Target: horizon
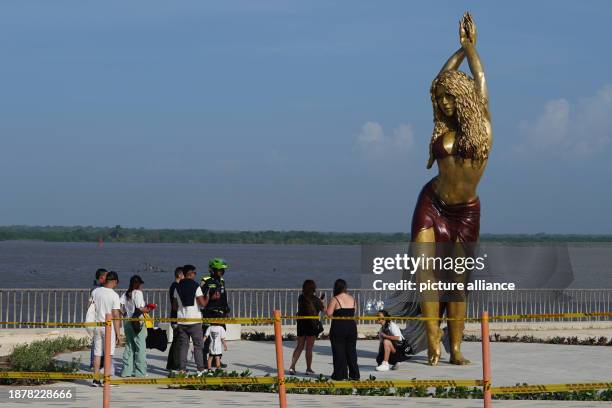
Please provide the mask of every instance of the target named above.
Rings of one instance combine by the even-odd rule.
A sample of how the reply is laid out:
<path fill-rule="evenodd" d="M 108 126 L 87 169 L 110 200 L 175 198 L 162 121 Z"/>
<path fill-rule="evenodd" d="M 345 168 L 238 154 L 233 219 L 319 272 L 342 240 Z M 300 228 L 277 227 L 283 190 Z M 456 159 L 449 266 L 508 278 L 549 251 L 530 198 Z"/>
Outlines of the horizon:
<path fill-rule="evenodd" d="M 273 233 L 298 233 L 321 234 L 336 234 L 357 235 L 361 234 L 386 235 L 411 235 L 406 231 L 390 231 L 386 232 L 378 231 L 356 231 L 310 230 L 294 230 L 290 229 L 284 230 L 279 229 L 277 230 L 268 229 L 256 230 L 239 230 L 241 229 L 230 230 L 203 228 L 178 228 L 166 227 L 160 228 L 152 227 L 132 226 L 118 225 L 122 229 L 134 230 L 157 231 L 165 230 L 172 231 L 204 231 L 212 233 L 260 233 L 264 232 Z M 557 236 L 612 237 L 612 233 L 597 233 L 593 234 L 581 233 L 549 233 L 545 232 L 525 233 L 518 232 L 516 233 L 505 233 L 481 233 L 480 236 Z M 0 225 L 0 229 L 7 228 L 14 228 L 51 229 L 55 228 L 76 229 L 82 228 L 103 229 L 115 229 L 117 225 L 113 226 L 89 225 Z"/>
<path fill-rule="evenodd" d="M 0 4 L 0 37 L 12 39 L 0 44 L 4 62 L 0 67 L 5 97 L 0 102 L 0 128 L 5 142 L 0 155 L 0 182 L 4 188 L 0 208 L 0 225 L 135 225 L 156 229 L 201 229 L 235 231 L 408 232 L 418 192 L 438 169 L 425 170 L 432 128 L 431 81 L 447 58 L 459 47 L 457 24 L 466 6 L 453 2 L 418 4 L 394 1 L 377 4 L 365 2 L 287 1 L 203 3 L 189 0 L 170 7 L 160 0 L 125 2 L 113 0 L 102 3 L 83 2 L 66 4 L 9 2 Z M 612 38 L 611 2 L 548 1 L 532 3 L 469 3 L 479 32 L 477 48 L 483 61 L 491 97 L 494 142 L 488 167 L 477 191 L 482 203 L 481 233 L 486 234 L 612 234 L 612 218 L 603 215 L 612 205 L 612 191 L 605 187 L 612 172 L 607 158 L 612 156 L 612 87 L 608 38 Z"/>

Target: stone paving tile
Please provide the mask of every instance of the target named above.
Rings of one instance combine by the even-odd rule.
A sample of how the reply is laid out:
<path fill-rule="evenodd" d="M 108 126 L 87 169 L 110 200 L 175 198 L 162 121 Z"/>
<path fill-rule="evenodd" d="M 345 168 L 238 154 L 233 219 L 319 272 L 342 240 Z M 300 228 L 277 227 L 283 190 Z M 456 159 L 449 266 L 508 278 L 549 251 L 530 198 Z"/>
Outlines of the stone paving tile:
<path fill-rule="evenodd" d="M 278 407 L 278 394 L 229 392 L 217 391 L 176 390 L 158 387 L 134 387 L 120 386 L 111 389 L 111 408 L 168 408 L 178 406 L 213 406 L 221 408 L 225 406 L 239 406 L 243 408 Z M 303 408 L 344 408 L 370 408 L 408 406 L 418 408 L 427 407 L 444 408 L 481 408 L 483 404 L 482 400 L 457 400 L 422 398 L 377 397 L 305 395 L 288 394 L 288 406 Z M 102 406 L 102 389 L 94 388 L 84 384 L 77 384 L 77 402 L 54 402 L 0 401 L 1 408 L 22 408 L 28 406 L 34 408 L 49 406 L 71 408 L 93 408 Z M 601 408 L 610 406 L 609 402 L 521 401 L 494 401 L 494 406 L 502 408 Z"/>
<path fill-rule="evenodd" d="M 612 373 L 608 363 L 612 354 L 612 347 L 505 343 L 492 343 L 492 369 L 494 385 L 512 385 L 525 382 L 530 384 L 597 381 L 612 381 Z M 278 403 L 278 396 L 274 394 L 184 390 L 171 390 L 163 386 L 132 386 L 122 385 L 112 389 L 112 407 L 167 408 L 179 405 L 211 405 L 247 408 L 254 407 L 275 407 Z M 373 374 L 379 379 L 426 379 L 476 379 L 481 377 L 480 343 L 464 343 L 465 356 L 474 362 L 468 366 L 454 366 L 444 362 L 438 367 L 431 367 L 425 364 L 425 356 L 419 355 L 409 362 L 403 363 L 400 370 L 381 373 L 375 371 L 374 359 L 377 348 L 377 341 L 358 341 L 359 361 L 363 379 Z M 482 400 L 457 400 L 422 398 L 331 396 L 288 394 L 288 405 L 302 408 L 345 407 L 359 408 L 409 406 L 413 407 L 482 408 Z M 275 374 L 274 343 L 238 341 L 229 343 L 229 351 L 223 355 L 230 370 L 250 370 L 256 375 Z M 87 382 L 79 382 L 76 402 L 72 404 L 44 405 L 17 403 L 0 403 L 0 408 L 48 406 L 83 407 L 97 407 L 102 405 L 102 389 L 89 387 Z M 544 401 L 494 401 L 494 407 L 521 408 L 562 408 L 611 407 L 611 403 Z M 315 344 L 313 369 L 318 372 L 326 374 L 331 373 L 331 353 L 328 341 L 319 341 Z M 166 353 L 151 351 L 147 354 L 151 377 L 165 376 Z M 83 369 L 88 362 L 90 352 L 85 351 L 59 356 L 63 360 L 69 361 L 74 357 L 81 358 Z M 284 346 L 285 368 L 290 362 L 293 342 L 286 342 Z M 119 368 L 122 349 L 118 349 L 115 361 Z M 304 370 L 303 355 L 297 370 Z"/>
<path fill-rule="evenodd" d="M 612 372 L 609 365 L 601 363 L 612 359 L 612 348 L 604 346 L 579 346 L 513 343 L 493 343 L 491 347 L 492 359 L 492 373 L 494 385 L 512 385 L 525 382 L 532 384 L 585 382 L 598 381 L 612 381 Z M 467 366 L 456 366 L 448 363 L 448 355 L 444 354 L 443 359 L 438 367 L 427 366 L 425 355 L 415 356 L 412 360 L 402 363 L 399 370 L 382 373 L 375 371 L 375 358 L 378 345 L 377 341 L 358 341 L 359 362 L 362 378 L 373 375 L 379 379 L 479 379 L 482 375 L 480 343 L 470 342 L 463 345 L 464 353 L 473 363 Z M 228 364 L 228 369 L 240 371 L 248 369 L 258 376 L 276 374 L 276 367 L 273 342 L 261 342 L 236 341 L 229 343 L 229 349 L 224 355 L 224 362 Z M 313 367 L 316 372 L 329 375 L 332 370 L 330 345 L 328 341 L 318 341 L 314 347 Z M 152 377 L 165 376 L 166 353 L 150 350 L 148 354 L 149 372 Z M 89 351 L 83 351 L 59 356 L 61 360 L 69 361 L 73 358 L 81 358 L 83 370 L 89 361 Z M 285 367 L 289 367 L 294 342 L 284 342 L 284 351 Z M 304 354 L 297 365 L 299 375 L 305 369 Z M 120 368 L 120 360 L 122 349 L 117 349 L 116 366 Z M 194 365 L 190 364 L 190 369 L 195 370 Z"/>

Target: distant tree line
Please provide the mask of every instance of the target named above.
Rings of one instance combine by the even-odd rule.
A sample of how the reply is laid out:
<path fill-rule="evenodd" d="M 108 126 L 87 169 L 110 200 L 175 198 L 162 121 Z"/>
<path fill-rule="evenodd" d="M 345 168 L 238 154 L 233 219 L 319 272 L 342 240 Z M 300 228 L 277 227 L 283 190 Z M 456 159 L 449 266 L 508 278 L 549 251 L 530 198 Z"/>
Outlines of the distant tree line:
<path fill-rule="evenodd" d="M 13 240 L 39 240 L 53 242 L 96 242 L 101 240 L 105 242 L 162 243 L 196 243 L 291 244 L 344 245 L 399 243 L 410 241 L 410 233 L 348 233 L 301 231 L 217 231 L 202 229 L 161 229 L 127 228 L 117 225 L 112 227 L 76 226 L 71 227 L 53 226 L 0 226 L 0 241 Z M 582 235 L 518 234 L 482 234 L 481 241 L 487 242 L 612 242 L 612 235 Z"/>

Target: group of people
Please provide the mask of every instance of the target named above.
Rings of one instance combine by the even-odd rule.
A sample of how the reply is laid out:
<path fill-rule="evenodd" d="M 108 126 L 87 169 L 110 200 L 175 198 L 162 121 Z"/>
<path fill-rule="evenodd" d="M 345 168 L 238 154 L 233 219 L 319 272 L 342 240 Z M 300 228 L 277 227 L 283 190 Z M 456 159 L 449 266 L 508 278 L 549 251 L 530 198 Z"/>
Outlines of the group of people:
<path fill-rule="evenodd" d="M 322 324 L 318 317 L 323 310 L 328 317 L 340 319 L 332 319 L 329 337 L 331 345 L 333 362 L 333 372 L 330 379 L 337 380 L 359 380 L 360 376 L 356 349 L 357 337 L 357 321 L 349 318 L 356 316 L 357 305 L 355 299 L 348 291 L 346 280 L 339 279 L 334 282 L 333 297 L 325 306 L 325 294 L 316 295 L 316 283 L 312 280 L 304 281 L 301 294 L 298 299 L 298 316 L 309 316 L 310 319 L 297 319 L 297 343 L 293 353 L 289 371 L 290 375 L 296 375 L 296 365 L 305 347 L 306 367 L 305 374 L 310 375 L 316 374 L 312 368 L 313 347 L 316 339 L 323 330 Z M 398 368 L 400 362 L 406 360 L 410 352 L 410 347 L 407 343 L 398 325 L 391 321 L 389 312 L 382 310 L 377 313 L 379 318 L 378 323 L 382 326 L 378 334 L 380 342 L 376 371 L 385 371 Z"/>
<path fill-rule="evenodd" d="M 175 279 L 169 290 L 172 318 L 185 319 L 171 325 L 175 334 L 168 357 L 167 370 L 186 373 L 187 357 L 191 341 L 193 345 L 193 354 L 197 369 L 197 376 L 201 376 L 214 368 L 221 368 L 225 366 L 221 361 L 222 355 L 227 349 L 225 324 L 201 324 L 201 318 L 222 318 L 227 316 L 229 312 L 225 282 L 223 276 L 228 266 L 224 259 L 214 258 L 209 263 L 209 274 L 203 277 L 200 283 L 196 282 L 196 267 L 190 264 L 175 268 Z M 99 374 L 105 352 L 114 357 L 116 347 L 120 345 L 120 336 L 122 328 L 125 338 L 120 377 L 147 377 L 146 348 L 147 331 L 145 322 L 148 314 L 157 305 L 147 304 L 141 289 L 144 282 L 139 275 L 134 275 L 130 278 L 128 290 L 120 297 L 115 290 L 119 282 L 118 272 L 98 269 L 95 276 L 94 287 L 90 292 L 88 319 L 91 312 L 91 321 L 104 322 L 108 313 L 114 318 L 111 333 L 111 345 L 109 350 L 105 350 L 105 327 L 94 327 L 92 334 L 91 359 L 90 366 L 94 374 Z M 121 317 L 140 319 L 135 321 L 125 320 L 121 323 Z M 99 380 L 93 380 L 93 386 L 103 386 Z M 111 373 L 116 372 L 111 365 Z"/>
<path fill-rule="evenodd" d="M 229 311 L 224 275 L 229 266 L 223 259 L 215 258 L 209 261 L 209 273 L 198 282 L 196 267 L 190 264 L 175 268 L 175 279 L 168 292 L 171 308 L 171 317 L 179 320 L 172 324 L 174 336 L 168 355 L 166 369 L 171 372 L 186 373 L 189 348 L 192 342 L 197 377 L 226 366 L 221 361 L 223 353 L 227 349 L 225 324 L 202 324 L 201 318 L 223 318 L 229 316 Z M 316 283 L 311 279 L 304 281 L 301 294 L 298 299 L 298 315 L 310 318 L 297 320 L 297 342 L 289 369 L 289 375 L 296 375 L 296 365 L 305 348 L 306 375 L 315 375 L 312 365 L 314 342 L 323 331 L 323 326 L 319 316 L 322 311 L 328 316 L 341 319 L 332 319 L 329 335 L 333 359 L 332 380 L 359 380 L 360 376 L 356 350 L 357 336 L 357 321 L 349 318 L 356 316 L 357 303 L 348 291 L 346 280 L 339 279 L 334 282 L 333 298 L 325 305 L 325 294 L 317 295 Z M 117 272 L 98 269 L 89 301 L 95 311 L 95 321 L 104 322 L 108 313 L 114 317 L 146 318 L 155 305 L 147 304 L 141 289 L 144 282 L 138 274 L 130 278 L 128 290 L 120 297 L 115 290 L 120 281 Z M 92 344 L 91 364 L 94 374 L 99 374 L 103 355 L 108 351 L 112 357 L 119 340 L 122 327 L 125 335 L 125 344 L 122 360 L 121 377 L 143 377 L 147 375 L 146 349 L 147 329 L 138 321 L 113 320 L 111 350 L 104 350 L 104 327 L 95 327 Z M 391 321 L 387 312 L 383 310 L 378 312 L 379 322 L 381 326 L 379 333 L 380 344 L 376 370 L 381 371 L 398 368 L 399 362 L 406 359 L 409 351 L 401 331 L 397 325 Z M 100 381 L 94 379 L 93 386 L 101 386 Z"/>
<path fill-rule="evenodd" d="M 186 320 L 179 320 L 177 324 L 172 325 L 176 338 L 171 344 L 166 368 L 171 371 L 186 372 L 188 350 L 190 341 L 193 343 L 193 353 L 198 377 L 216 368 L 226 367 L 221 361 L 223 351 L 227 351 L 226 334 L 226 325 L 214 323 L 210 324 L 199 322 L 203 318 L 223 318 L 228 316 L 230 310 L 228 306 L 224 275 L 228 265 L 223 259 L 215 258 L 209 262 L 209 275 L 203 277 L 200 283 L 196 282 L 196 267 L 192 265 L 187 265 L 175 268 L 175 279 L 169 290 L 170 301 L 172 306 L 171 317 Z"/>

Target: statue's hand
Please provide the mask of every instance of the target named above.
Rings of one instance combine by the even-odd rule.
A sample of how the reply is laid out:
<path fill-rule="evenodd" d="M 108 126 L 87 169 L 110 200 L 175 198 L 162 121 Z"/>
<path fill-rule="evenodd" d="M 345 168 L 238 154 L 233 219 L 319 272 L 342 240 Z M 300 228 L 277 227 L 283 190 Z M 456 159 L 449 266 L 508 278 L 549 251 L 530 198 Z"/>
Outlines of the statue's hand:
<path fill-rule="evenodd" d="M 459 24 L 459 28 L 460 42 L 462 46 L 470 45 L 475 46 L 477 41 L 477 32 L 475 23 L 474 23 L 472 15 L 468 12 L 466 12 L 461 19 Z"/>

